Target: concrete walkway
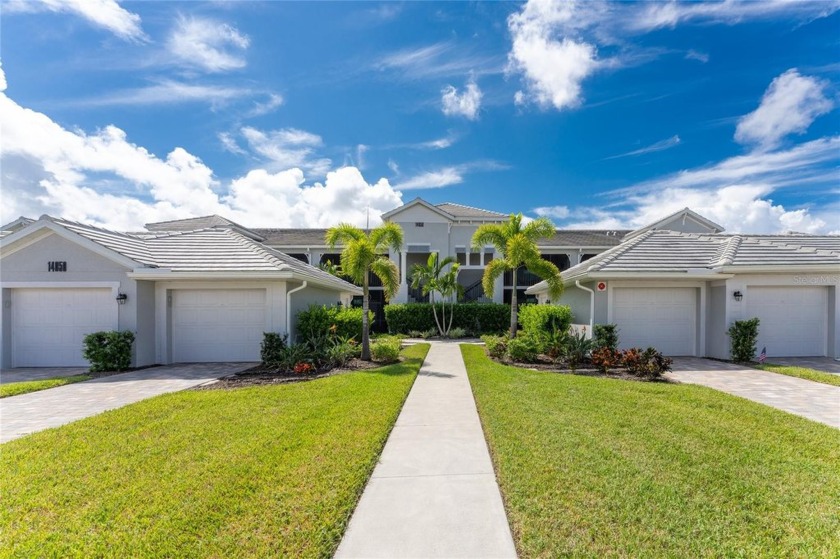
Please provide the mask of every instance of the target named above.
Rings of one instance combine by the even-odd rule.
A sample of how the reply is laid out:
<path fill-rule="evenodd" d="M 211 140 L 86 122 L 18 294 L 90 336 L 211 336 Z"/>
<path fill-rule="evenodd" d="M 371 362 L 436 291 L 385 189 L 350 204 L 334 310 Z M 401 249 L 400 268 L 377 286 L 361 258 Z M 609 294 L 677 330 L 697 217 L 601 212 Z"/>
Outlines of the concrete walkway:
<path fill-rule="evenodd" d="M 101 378 L 7 398 L 0 399 L 0 444 L 35 432 L 69 423 L 77 420 L 161 394 L 183 390 L 223 376 L 229 375 L 254 366 L 254 363 L 202 363 L 155 367 Z"/>
<path fill-rule="evenodd" d="M 712 360 L 699 358 L 674 358 L 673 371 L 666 376 L 678 381 L 702 385 L 768 405 L 821 423 L 840 428 L 840 387 L 823 384 L 803 379 Z"/>
<path fill-rule="evenodd" d="M 477 558 L 516 557 L 516 552 L 462 357 L 457 342 L 432 342 L 431 348 L 355 512 L 336 554 L 336 558 L 442 558 L 471 557 Z"/>

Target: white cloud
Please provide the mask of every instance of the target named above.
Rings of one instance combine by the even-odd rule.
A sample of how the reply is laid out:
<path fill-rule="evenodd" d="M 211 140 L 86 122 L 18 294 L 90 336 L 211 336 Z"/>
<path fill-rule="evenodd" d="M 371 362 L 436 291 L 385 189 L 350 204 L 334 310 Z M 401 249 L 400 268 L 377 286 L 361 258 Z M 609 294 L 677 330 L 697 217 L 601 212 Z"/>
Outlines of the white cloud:
<path fill-rule="evenodd" d="M 569 208 L 566 206 L 556 205 L 558 206 L 547 206 L 534 208 L 533 211 L 537 216 L 559 219 L 565 219 L 569 217 L 571 213 Z"/>
<path fill-rule="evenodd" d="M 773 202 L 771 195 L 787 187 L 797 187 L 810 190 L 833 188 L 839 180 L 836 164 L 840 150 L 840 136 L 803 143 L 785 151 L 751 153 L 726 159 L 716 164 L 671 174 L 610 193 L 608 197 L 614 201 L 597 206 L 572 208 L 568 225 L 577 228 L 636 228 L 652 222 L 687 206 L 723 226 L 730 232 L 777 233 L 792 230 L 811 233 L 826 233 L 836 229 L 837 208 L 788 208 Z"/>
<path fill-rule="evenodd" d="M 91 133 L 66 130 L 45 115 L 20 106 L 0 92 L 0 126 L 4 132 L 0 164 L 2 170 L 3 202 L 0 212 L 0 222 L 8 222 L 22 215 L 36 217 L 45 213 L 117 229 L 138 230 L 147 222 L 217 213 L 251 226 L 295 227 L 328 226 L 344 220 L 360 226 L 365 225 L 369 207 L 371 224 L 379 223 L 379 214 L 402 204 L 401 195 L 384 178 L 372 184 L 365 181 L 359 169 L 348 167 L 327 173 L 325 182 L 306 185 L 301 168 L 288 168 L 274 172 L 257 168 L 224 185 L 199 158 L 178 146 L 163 159 L 128 140 L 124 131 L 110 125 Z M 320 143 L 320 137 L 303 131 L 287 129 L 262 136 L 270 143 L 279 139 L 291 146 L 309 146 Z"/>
<path fill-rule="evenodd" d="M 442 90 L 442 95 L 441 100 L 443 113 L 448 116 L 462 116 L 470 120 L 475 120 L 478 116 L 481 105 L 482 93 L 475 81 L 472 79 L 465 85 L 463 93 L 459 94 L 458 90 L 454 87 L 449 85 Z"/>
<path fill-rule="evenodd" d="M 756 145 L 764 149 L 775 147 L 787 134 L 803 134 L 816 118 L 831 111 L 834 103 L 825 96 L 826 83 L 814 78 L 800 75 L 796 69 L 790 69 L 774 79 L 765 92 L 758 108 L 740 119 L 736 129 L 735 138 L 738 143 Z"/>
<path fill-rule="evenodd" d="M 244 67 L 246 63 L 243 52 L 250 44 L 249 38 L 230 25 L 212 20 L 184 16 L 178 18 L 176 25 L 168 39 L 166 46 L 179 63 L 211 72 L 223 72 Z"/>
<path fill-rule="evenodd" d="M 700 62 L 704 64 L 708 62 L 710 58 L 709 54 L 692 49 L 689 49 L 685 55 L 685 58 L 689 60 L 695 60 Z"/>
<path fill-rule="evenodd" d="M 246 155 L 247 152 L 239 146 L 236 140 L 232 134 L 228 132 L 222 132 L 217 136 L 225 150 L 238 155 Z"/>
<path fill-rule="evenodd" d="M 149 40 L 141 28 L 141 20 L 140 16 L 121 7 L 116 0 L 14 0 L 3 3 L 3 10 L 4 14 L 19 12 L 33 12 L 44 11 L 73 13 L 82 17 L 95 25 L 108 30 L 122 39 L 137 42 Z"/>
<path fill-rule="evenodd" d="M 558 110 L 577 107 L 581 102 L 581 83 L 598 68 L 597 51 L 593 44 L 572 37 L 568 34 L 577 26 L 584 23 L 576 20 L 579 14 L 574 2 L 563 2 L 548 0 L 529 0 L 520 11 L 508 17 L 508 27 L 512 37 L 512 46 L 508 57 L 509 71 L 522 73 L 526 90 L 517 92 L 515 99 L 518 105 L 531 100 L 543 108 L 552 107 Z"/>
<path fill-rule="evenodd" d="M 330 159 L 318 157 L 315 149 L 322 146 L 323 142 L 320 136 L 299 129 L 289 128 L 265 132 L 252 127 L 243 127 L 240 131 L 251 150 L 266 160 L 271 164 L 272 169 L 286 169 L 294 167 L 299 167 L 318 175 L 323 175 L 328 171 L 332 164 Z"/>
<path fill-rule="evenodd" d="M 284 100 L 282 96 L 277 94 L 271 93 L 265 102 L 255 102 L 253 108 L 245 115 L 248 117 L 252 117 L 261 116 L 272 112 L 283 104 Z"/>
<path fill-rule="evenodd" d="M 417 190 L 441 188 L 462 183 L 466 174 L 476 172 L 496 171 L 509 169 L 509 165 L 491 160 L 480 160 L 461 164 L 442 167 L 438 169 L 423 172 L 405 179 L 398 183 L 395 188 L 399 190 Z"/>
<path fill-rule="evenodd" d="M 500 73 L 504 63 L 503 59 L 495 56 L 488 56 L 481 54 L 464 53 L 454 42 L 441 42 L 430 45 L 404 49 L 388 54 L 373 62 L 372 69 L 382 71 L 393 71 L 399 76 L 407 80 L 441 78 L 451 76 L 461 76 L 470 72 L 476 75 Z"/>
<path fill-rule="evenodd" d="M 171 80 L 165 80 L 158 83 L 144 87 L 117 91 L 98 97 L 75 100 L 66 104 L 73 106 L 107 106 L 170 105 L 197 102 L 207 102 L 216 107 L 235 100 L 255 95 L 253 89 L 223 86 L 190 84 Z"/>
<path fill-rule="evenodd" d="M 629 27 L 634 30 L 646 32 L 665 27 L 673 28 L 680 24 L 692 22 L 700 23 L 735 24 L 745 20 L 783 18 L 793 21 L 806 21 L 827 16 L 840 9 L 840 3 L 835 0 L 779 0 L 745 1 L 729 0 L 710 2 L 681 2 L 673 1 L 667 2 L 651 2 L 642 4 L 643 8 L 635 13 L 633 17 L 626 20 Z"/>
<path fill-rule="evenodd" d="M 636 156 L 666 150 L 675 147 L 681 143 L 681 139 L 677 134 L 671 137 L 654 143 L 645 147 L 617 155 L 604 158 L 606 160 L 626 157 L 631 156 Z"/>
<path fill-rule="evenodd" d="M 5 75 L 5 73 L 2 68 L 2 63 L 0 60 L 0 92 L 4 92 L 5 91 L 7 87 L 7 83 Z"/>

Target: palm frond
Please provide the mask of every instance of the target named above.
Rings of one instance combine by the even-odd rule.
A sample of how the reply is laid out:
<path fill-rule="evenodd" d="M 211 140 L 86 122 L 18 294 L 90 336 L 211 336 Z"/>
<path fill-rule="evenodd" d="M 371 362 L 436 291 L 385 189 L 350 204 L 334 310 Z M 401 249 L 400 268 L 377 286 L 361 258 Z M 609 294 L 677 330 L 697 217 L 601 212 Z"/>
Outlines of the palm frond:
<path fill-rule="evenodd" d="M 400 251 L 404 243 L 404 237 L 402 228 L 394 222 L 385 222 L 370 232 L 370 239 L 378 252 L 382 253 L 390 251 L 392 253 Z"/>
<path fill-rule="evenodd" d="M 341 223 L 336 226 L 328 229 L 325 235 L 326 244 L 331 248 L 335 248 L 336 245 L 343 244 L 347 244 L 352 241 L 357 241 L 363 239 L 366 235 L 360 228 L 348 223 Z"/>
<path fill-rule="evenodd" d="M 491 224 L 485 224 L 478 227 L 472 237 L 471 242 L 473 249 L 481 250 L 488 245 L 494 246 L 500 253 L 505 254 L 507 241 L 506 230 L 505 225 Z"/>
<path fill-rule="evenodd" d="M 554 299 L 558 298 L 562 295 L 564 288 L 560 270 L 552 263 L 539 257 L 524 262 L 525 266 L 528 270 L 546 281 L 550 298 Z"/>
<path fill-rule="evenodd" d="M 507 261 L 503 259 L 493 259 L 486 267 L 482 279 L 482 284 L 484 292 L 487 297 L 492 297 L 493 295 L 495 282 L 497 278 L 509 269 Z"/>
<path fill-rule="evenodd" d="M 544 217 L 540 217 L 528 223 L 522 230 L 525 237 L 532 241 L 536 241 L 542 238 L 550 238 L 555 234 L 556 228 L 549 218 Z"/>
<path fill-rule="evenodd" d="M 390 299 L 398 292 L 400 284 L 399 270 L 394 262 L 386 258 L 376 258 L 370 265 L 370 271 L 381 280 L 386 299 Z"/>

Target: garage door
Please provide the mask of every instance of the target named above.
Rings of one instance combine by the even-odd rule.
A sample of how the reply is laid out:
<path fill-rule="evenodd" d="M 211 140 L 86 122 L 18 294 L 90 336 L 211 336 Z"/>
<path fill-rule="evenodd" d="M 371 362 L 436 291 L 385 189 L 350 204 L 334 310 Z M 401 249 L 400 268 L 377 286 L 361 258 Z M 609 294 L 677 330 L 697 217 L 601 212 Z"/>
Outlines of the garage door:
<path fill-rule="evenodd" d="M 748 286 L 745 296 L 748 317 L 756 317 L 760 318 L 758 344 L 758 352 L 766 346 L 768 357 L 777 356 L 825 356 L 827 345 L 828 291 L 826 287 L 807 286 L 799 287 L 764 287 Z"/>
<path fill-rule="evenodd" d="M 13 289 L 12 294 L 12 326 L 11 331 L 12 353 L 12 367 L 88 366 L 88 362 L 82 357 L 82 343 L 85 335 L 96 331 L 117 329 L 118 323 L 118 306 L 114 299 L 111 288 L 76 288 L 70 289 L 58 288 L 40 289 Z"/>
<path fill-rule="evenodd" d="M 238 290 L 176 290 L 172 292 L 171 336 L 172 342 L 172 361 L 179 362 L 259 361 L 260 345 L 263 333 L 266 329 L 265 318 L 266 293 L 264 289 Z"/>
<path fill-rule="evenodd" d="M 638 347 L 645 348 L 651 346 L 656 348 L 665 354 L 678 356 L 695 355 L 697 296 L 697 288 L 614 288 L 613 293 L 613 322 L 618 325 L 621 348 Z"/>

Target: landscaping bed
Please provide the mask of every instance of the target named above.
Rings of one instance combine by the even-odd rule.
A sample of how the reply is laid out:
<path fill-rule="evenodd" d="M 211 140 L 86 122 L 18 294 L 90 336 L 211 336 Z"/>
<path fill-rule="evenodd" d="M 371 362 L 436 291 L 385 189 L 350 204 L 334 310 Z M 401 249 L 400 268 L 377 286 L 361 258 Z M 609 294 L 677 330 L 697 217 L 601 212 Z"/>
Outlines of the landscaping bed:
<path fill-rule="evenodd" d="M 270 368 L 260 365 L 233 375 L 221 378 L 216 381 L 195 387 L 191 390 L 202 390 L 231 389 L 247 387 L 309 381 L 345 373 L 375 369 L 388 365 L 380 363 L 353 358 L 347 362 L 344 366 L 335 368 L 322 370 L 304 374 L 294 372 L 294 370 L 286 370 L 274 368 Z"/>
<path fill-rule="evenodd" d="M 675 383 L 674 381 L 662 376 L 654 377 L 633 375 L 624 368 L 610 368 L 606 373 L 589 365 L 571 369 L 545 355 L 538 355 L 534 362 L 516 362 L 508 359 L 492 357 L 488 355 L 488 359 L 494 362 L 505 366 L 530 370 L 572 375 L 646 382 Z"/>
<path fill-rule="evenodd" d="M 698 385 L 660 383 L 623 383 L 572 375 L 557 375 L 505 366 L 490 360 L 479 346 L 461 345 L 462 352 L 520 557 L 840 557 L 840 518 L 836 513 L 840 495 L 840 441 L 834 428 Z"/>

